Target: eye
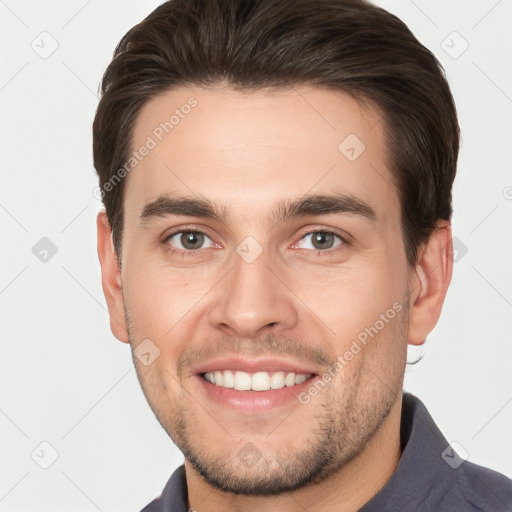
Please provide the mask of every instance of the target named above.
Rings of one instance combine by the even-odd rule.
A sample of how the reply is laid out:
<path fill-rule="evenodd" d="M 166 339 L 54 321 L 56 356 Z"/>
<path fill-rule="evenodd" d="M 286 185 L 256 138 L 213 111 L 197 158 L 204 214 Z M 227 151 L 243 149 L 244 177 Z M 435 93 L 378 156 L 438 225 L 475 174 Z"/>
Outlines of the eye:
<path fill-rule="evenodd" d="M 326 250 L 333 249 L 341 245 L 346 242 L 341 236 L 333 232 L 321 230 L 317 231 L 311 232 L 305 234 L 301 239 L 301 241 L 305 240 L 310 239 L 309 246 L 303 247 L 303 248 L 325 252 Z M 337 238 L 339 241 L 335 242 Z"/>
<path fill-rule="evenodd" d="M 208 235 L 200 231 L 193 229 L 183 229 L 170 234 L 162 241 L 167 251 L 183 256 L 192 255 L 199 252 L 203 249 L 215 247 L 215 244 Z M 349 245 L 347 241 L 340 235 L 334 232 L 325 230 L 319 230 L 306 233 L 301 237 L 299 243 L 292 248 L 297 248 L 312 250 L 318 253 L 328 253 L 343 245 Z M 305 246 L 299 245 L 306 240 Z M 205 242 L 209 245 L 204 246 Z"/>
<path fill-rule="evenodd" d="M 189 252 L 210 247 L 213 247 L 213 242 L 206 234 L 195 230 L 182 230 L 170 234 L 164 241 L 165 244 L 169 246 L 171 251 L 182 252 Z M 207 247 L 202 247 L 206 239 L 210 241 L 210 245 Z"/>

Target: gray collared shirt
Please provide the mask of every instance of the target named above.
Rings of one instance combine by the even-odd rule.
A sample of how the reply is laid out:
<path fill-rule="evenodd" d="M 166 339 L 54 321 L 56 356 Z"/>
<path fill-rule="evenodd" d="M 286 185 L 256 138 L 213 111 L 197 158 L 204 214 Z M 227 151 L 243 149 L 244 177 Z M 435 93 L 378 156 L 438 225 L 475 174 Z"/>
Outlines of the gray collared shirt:
<path fill-rule="evenodd" d="M 499 473 L 462 459 L 449 444 L 420 400 L 410 393 L 403 393 L 401 432 L 402 455 L 395 473 L 388 482 L 359 512 L 512 512 L 512 480 Z M 187 488 L 184 464 L 175 470 L 160 496 L 144 508 L 141 512 L 187 512 Z"/>

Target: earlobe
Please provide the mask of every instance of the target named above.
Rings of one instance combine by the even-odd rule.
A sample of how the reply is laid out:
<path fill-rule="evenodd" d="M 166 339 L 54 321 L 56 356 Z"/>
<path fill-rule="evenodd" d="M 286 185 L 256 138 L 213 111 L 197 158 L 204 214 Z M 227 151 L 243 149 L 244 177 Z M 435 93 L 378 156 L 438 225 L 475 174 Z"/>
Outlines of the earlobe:
<path fill-rule="evenodd" d="M 411 270 L 411 277 L 409 283 L 410 304 L 409 315 L 409 325 L 408 338 L 409 344 L 420 345 L 424 343 L 427 336 L 437 324 L 451 279 L 453 266 L 453 256 L 451 226 L 448 221 L 439 221 L 429 240 L 418 250 L 418 258 L 415 268 Z"/>
<path fill-rule="evenodd" d="M 118 260 L 112 240 L 111 228 L 105 210 L 98 212 L 97 221 L 97 243 L 98 255 L 101 267 L 102 279 L 102 286 L 109 312 L 111 330 L 115 337 L 121 341 L 127 343 L 129 342 L 129 337 L 124 310 L 124 306 L 121 282 L 121 273 Z"/>

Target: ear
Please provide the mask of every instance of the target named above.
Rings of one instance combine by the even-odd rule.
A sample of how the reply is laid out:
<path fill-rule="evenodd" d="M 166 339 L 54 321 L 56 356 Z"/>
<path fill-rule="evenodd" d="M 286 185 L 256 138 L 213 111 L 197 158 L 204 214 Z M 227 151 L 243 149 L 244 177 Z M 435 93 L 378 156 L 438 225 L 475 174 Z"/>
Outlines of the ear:
<path fill-rule="evenodd" d="M 424 343 L 428 334 L 432 331 L 438 321 L 451 278 L 453 267 L 453 251 L 451 225 L 449 221 L 439 221 L 429 240 L 420 248 L 416 265 L 411 271 L 409 282 L 410 299 L 408 341 L 412 345 L 420 345 Z"/>
<path fill-rule="evenodd" d="M 121 284 L 121 272 L 114 246 L 112 238 L 111 228 L 105 210 L 98 212 L 97 221 L 97 240 L 98 256 L 100 261 L 102 276 L 102 286 L 109 312 L 111 330 L 116 338 L 125 343 L 129 343 L 129 336 L 126 322 L 123 299 Z"/>

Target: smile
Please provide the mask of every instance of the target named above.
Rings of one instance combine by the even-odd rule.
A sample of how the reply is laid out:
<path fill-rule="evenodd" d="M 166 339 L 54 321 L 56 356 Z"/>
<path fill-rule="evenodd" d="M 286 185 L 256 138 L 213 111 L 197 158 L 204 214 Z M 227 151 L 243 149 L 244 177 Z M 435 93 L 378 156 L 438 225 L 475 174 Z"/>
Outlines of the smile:
<path fill-rule="evenodd" d="M 291 387 L 302 384 L 312 376 L 312 374 L 302 374 L 298 373 L 281 371 L 271 372 L 261 371 L 254 373 L 248 373 L 243 371 L 221 370 L 217 371 L 200 374 L 206 381 L 217 386 L 225 388 L 234 389 L 238 391 L 267 391 L 273 389 L 281 389 L 285 387 Z"/>

